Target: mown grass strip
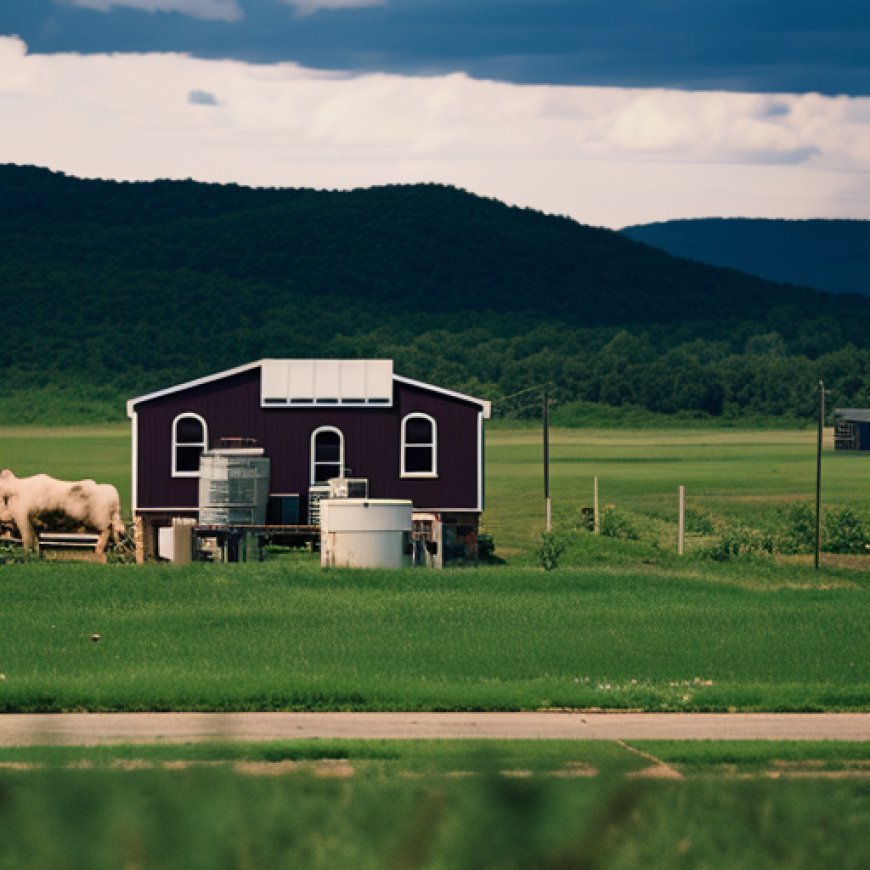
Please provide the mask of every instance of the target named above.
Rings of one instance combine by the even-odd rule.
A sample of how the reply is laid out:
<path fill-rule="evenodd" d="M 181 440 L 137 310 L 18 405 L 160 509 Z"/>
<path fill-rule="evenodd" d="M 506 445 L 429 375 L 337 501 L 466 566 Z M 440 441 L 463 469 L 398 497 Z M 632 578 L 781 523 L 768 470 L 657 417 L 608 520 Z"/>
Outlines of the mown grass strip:
<path fill-rule="evenodd" d="M 377 740 L 307 739 L 244 742 L 222 741 L 169 744 L 154 743 L 84 746 L 36 746 L 0 747 L 0 764 L 28 764 L 54 768 L 81 767 L 85 761 L 93 768 L 110 768 L 118 762 L 138 760 L 157 765 L 182 761 L 190 764 L 247 761 L 261 762 L 347 760 L 359 771 L 395 772 L 450 772 L 464 766 L 477 770 L 507 770 L 522 768 L 537 773 L 548 773 L 581 763 L 604 775 L 622 775 L 643 766 L 631 749 L 637 750 L 690 774 L 721 771 L 724 765 L 746 772 L 768 769 L 780 763 L 809 765 L 828 770 L 870 765 L 870 741 L 844 741 L 727 740 L 723 741 L 635 740 L 626 742 L 591 740 Z"/>
<path fill-rule="evenodd" d="M 0 708 L 5 711 L 110 710 L 441 710 L 458 709 L 501 710 L 563 707 L 674 710 L 858 710 L 870 708 L 870 661 L 858 651 L 867 647 L 870 601 L 864 589 L 751 589 L 725 582 L 691 581 L 663 572 L 614 574 L 590 568 L 552 572 L 519 568 L 445 572 L 324 571 L 306 561 L 256 565 L 115 567 L 39 564 L 3 568 L 4 608 L 0 614 Z"/>

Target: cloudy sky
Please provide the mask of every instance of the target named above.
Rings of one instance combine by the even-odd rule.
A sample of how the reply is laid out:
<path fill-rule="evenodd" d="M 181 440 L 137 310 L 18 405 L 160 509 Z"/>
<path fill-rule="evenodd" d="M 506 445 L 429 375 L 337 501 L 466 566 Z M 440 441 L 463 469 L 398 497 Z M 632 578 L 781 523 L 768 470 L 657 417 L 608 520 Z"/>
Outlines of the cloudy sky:
<path fill-rule="evenodd" d="M 870 2 L 864 0 L 332 0 L 3 0 L 0 10 L 0 162 L 37 164 L 82 176 L 133 179 L 172 177 L 274 186 L 351 187 L 385 183 L 437 181 L 605 226 L 707 215 L 870 218 Z"/>

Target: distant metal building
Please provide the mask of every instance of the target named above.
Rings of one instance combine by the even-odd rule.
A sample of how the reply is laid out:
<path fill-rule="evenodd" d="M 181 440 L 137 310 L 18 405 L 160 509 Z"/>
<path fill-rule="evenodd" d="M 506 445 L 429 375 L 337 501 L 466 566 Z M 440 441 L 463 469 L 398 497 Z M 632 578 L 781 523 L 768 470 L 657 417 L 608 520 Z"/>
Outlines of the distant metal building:
<path fill-rule="evenodd" d="M 851 450 L 870 451 L 870 409 L 834 409 L 834 437 L 836 450 Z"/>

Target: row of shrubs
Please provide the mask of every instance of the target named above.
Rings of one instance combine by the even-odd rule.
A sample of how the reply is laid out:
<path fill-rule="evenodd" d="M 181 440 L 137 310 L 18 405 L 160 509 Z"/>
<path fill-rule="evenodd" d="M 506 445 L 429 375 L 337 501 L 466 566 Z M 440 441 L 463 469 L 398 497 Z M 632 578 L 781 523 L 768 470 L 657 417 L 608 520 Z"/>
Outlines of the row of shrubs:
<path fill-rule="evenodd" d="M 758 529 L 702 511 L 687 509 L 685 517 L 686 533 L 710 539 L 698 551 L 702 556 L 718 561 L 724 561 L 744 556 L 782 554 L 786 555 L 811 553 L 815 551 L 816 520 L 814 506 L 805 502 L 793 502 L 779 511 L 779 521 L 774 529 Z M 866 552 L 870 535 L 861 516 L 849 507 L 826 509 L 823 513 L 821 544 L 823 552 L 839 554 L 858 554 Z M 648 540 L 658 544 L 659 533 L 652 520 L 610 506 L 602 512 L 600 531 L 601 536 L 624 540 Z M 590 532 L 585 518 L 574 531 L 556 530 L 542 533 L 537 552 L 540 563 L 546 571 L 557 567 L 574 534 Z"/>
<path fill-rule="evenodd" d="M 803 554 L 815 552 L 816 522 L 814 509 L 807 504 L 795 503 L 784 511 L 786 522 L 783 528 L 775 532 L 758 530 L 744 525 L 723 523 L 717 531 L 717 541 L 705 550 L 705 555 L 718 560 L 725 560 L 742 555 L 763 554 Z M 863 519 L 852 509 L 845 507 L 823 512 L 820 547 L 824 552 L 840 554 L 860 554 L 866 551 L 868 536 Z"/>

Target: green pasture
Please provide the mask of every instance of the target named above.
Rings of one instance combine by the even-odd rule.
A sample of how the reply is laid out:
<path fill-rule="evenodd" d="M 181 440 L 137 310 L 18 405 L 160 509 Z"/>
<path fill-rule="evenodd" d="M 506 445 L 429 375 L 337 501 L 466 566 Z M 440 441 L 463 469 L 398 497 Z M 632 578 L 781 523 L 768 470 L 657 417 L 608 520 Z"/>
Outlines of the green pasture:
<path fill-rule="evenodd" d="M 129 424 L 83 427 L 0 427 L 0 468 L 9 467 L 20 477 L 44 472 L 60 479 L 72 480 L 90 478 L 115 485 L 120 493 L 123 514 L 129 518 L 131 484 L 130 471 L 131 449 Z"/>
<path fill-rule="evenodd" d="M 584 708 L 597 707 L 661 710 L 857 710 L 870 708 L 870 597 L 851 571 L 826 571 L 821 579 L 807 567 L 787 572 L 765 565 L 739 572 L 694 560 L 676 565 L 608 565 L 595 559 L 548 573 L 530 566 L 407 572 L 323 569 L 308 555 L 254 565 L 141 566 L 39 563 L 1 566 L 4 607 L 0 612 L 0 711 L 115 710 L 404 710 Z"/>
<path fill-rule="evenodd" d="M 580 509 L 593 505 L 593 479 L 598 476 L 600 507 L 625 509 L 670 525 L 670 546 L 675 550 L 679 485 L 685 486 L 687 510 L 706 512 L 752 525 L 772 522 L 781 506 L 797 500 L 809 502 L 815 499 L 816 433 L 809 430 L 594 430 L 552 429 L 550 445 L 550 486 L 555 526 L 572 528 L 578 525 Z M 532 547 L 544 524 L 543 451 L 540 431 L 496 429 L 488 434 L 486 461 L 487 479 L 485 525 L 508 555 Z M 827 432 L 823 462 L 823 499 L 827 506 L 850 506 L 870 516 L 870 453 L 834 453 L 831 432 Z"/>
<path fill-rule="evenodd" d="M 301 552 L 254 565 L 131 566 L 42 563 L 0 564 L 0 710 L 279 709 L 527 709 L 567 707 L 673 710 L 870 710 L 870 579 L 863 556 L 826 556 L 818 573 L 804 557 L 706 558 L 699 537 L 682 559 L 675 556 L 676 488 L 686 484 L 689 509 L 718 519 L 762 526 L 776 522 L 782 505 L 812 498 L 815 470 L 812 432 L 678 430 L 656 431 L 554 430 L 551 477 L 555 519 L 567 546 L 557 570 L 543 572 L 534 551 L 544 520 L 539 432 L 497 429 L 487 437 L 487 526 L 505 563 L 439 572 L 322 571 L 313 555 Z M 129 441 L 125 428 L 0 430 L 0 462 L 25 475 L 42 470 L 65 478 L 96 477 L 129 492 Z M 829 448 L 824 461 L 825 505 L 848 505 L 865 515 L 870 508 L 862 483 L 870 457 L 834 454 Z M 591 503 L 592 477 L 598 475 L 603 505 L 614 505 L 642 528 L 637 540 L 593 535 L 577 528 L 580 508 Z"/>
<path fill-rule="evenodd" d="M 501 868 L 758 867 L 865 867 L 870 859 L 870 792 L 867 787 L 868 744 L 634 742 L 627 744 L 575 741 L 506 741 L 496 745 L 469 741 L 306 741 L 290 743 L 2 749 L 0 758 L 0 867 L 8 868 L 223 867 Z"/>
<path fill-rule="evenodd" d="M 568 545 L 557 570 L 543 571 L 534 552 L 544 520 L 539 432 L 497 429 L 487 436 L 487 526 L 505 563 L 439 572 L 322 571 L 313 555 L 299 552 L 254 565 L 135 566 L 37 562 L 0 565 L 0 711 L 99 710 L 393 710 L 595 708 L 662 710 L 870 710 L 870 578 L 861 557 L 826 557 L 818 573 L 801 557 L 754 557 L 715 561 L 703 556 L 703 539 L 694 539 L 685 558 L 675 556 L 677 486 L 684 484 L 695 516 L 772 529 L 784 504 L 813 498 L 815 442 L 812 432 L 685 430 L 554 430 L 551 471 L 554 518 Z M 279 743 L 0 748 L 0 868 L 337 866 L 430 868 L 865 867 L 870 861 L 869 744 L 749 742 L 560 742 L 303 741 Z M 23 474 L 45 471 L 64 478 L 91 477 L 114 482 L 129 503 L 129 437 L 117 428 L 0 430 L 0 462 Z M 824 465 L 824 504 L 870 514 L 863 483 L 869 457 L 828 453 Z M 602 506 L 613 505 L 643 532 L 633 540 L 579 531 L 579 509 L 590 504 L 594 476 L 599 477 Z"/>
<path fill-rule="evenodd" d="M 348 762 L 354 773 L 403 774 L 455 774 L 460 771 L 481 772 L 495 770 L 503 774 L 564 775 L 573 769 L 576 774 L 626 776 L 654 765 L 667 765 L 687 777 L 742 774 L 763 775 L 816 772 L 827 773 L 867 770 L 870 760 L 870 741 L 781 740 L 632 740 L 626 741 L 535 739 L 476 740 L 472 739 L 366 739 L 312 738 L 295 740 L 172 742 L 132 744 L 0 746 L 0 771 L 55 769 L 107 769 L 122 770 L 243 764 L 282 765 L 288 773 L 309 771 L 320 762 Z M 278 773 L 278 767 L 262 771 Z"/>

